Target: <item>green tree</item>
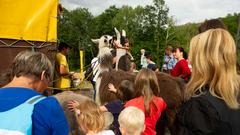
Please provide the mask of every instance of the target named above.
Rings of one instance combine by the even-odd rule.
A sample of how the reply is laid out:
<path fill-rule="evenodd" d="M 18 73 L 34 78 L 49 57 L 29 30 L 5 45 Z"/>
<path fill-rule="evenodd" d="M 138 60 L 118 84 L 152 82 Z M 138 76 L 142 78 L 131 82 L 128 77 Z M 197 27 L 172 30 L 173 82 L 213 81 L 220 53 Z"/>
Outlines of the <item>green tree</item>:
<path fill-rule="evenodd" d="M 162 61 L 164 54 L 164 52 L 166 45 L 164 41 L 166 40 L 165 38 L 166 30 L 165 25 L 168 24 L 169 17 L 168 16 L 169 9 L 165 3 L 165 1 L 163 0 L 153 0 L 154 6 L 150 7 L 150 9 L 152 9 L 153 16 L 155 21 L 154 24 L 155 25 L 154 38 L 156 42 L 157 46 L 156 45 L 157 51 L 156 50 L 157 59 L 157 63 L 158 65 L 162 63 L 160 63 L 160 58 Z"/>
<path fill-rule="evenodd" d="M 118 13 L 119 11 L 119 9 L 115 7 L 117 6 L 110 6 L 110 7 L 103 12 L 103 13 L 98 16 L 96 16 L 93 20 L 93 22 L 91 26 L 92 26 L 92 29 L 95 29 L 95 33 L 94 38 L 98 38 L 103 35 L 113 35 L 114 33 L 114 27 L 112 21 Z"/>
<path fill-rule="evenodd" d="M 79 69 L 79 48 L 85 49 L 85 65 L 89 64 L 93 56 L 96 56 L 98 51 L 96 46 L 91 42 L 91 38 L 98 38 L 104 34 L 113 35 L 115 34 L 114 27 L 116 27 L 120 30 L 124 29 L 126 32 L 131 44 L 132 44 L 131 51 L 135 59 L 136 64 L 140 64 L 140 49 L 144 48 L 153 55 L 154 61 L 156 61 L 158 65 L 161 65 L 161 61 L 163 58 L 164 52 L 166 45 L 172 45 L 173 47 L 180 46 L 184 48 L 188 51 L 190 41 L 192 37 L 198 34 L 198 28 L 201 23 L 189 23 L 182 25 L 176 25 L 173 17 L 168 17 L 168 12 L 169 10 L 164 0 L 153 0 L 153 5 L 148 5 L 144 7 L 140 6 L 135 8 L 128 6 L 123 6 L 119 8 L 115 6 L 111 6 L 98 16 L 93 16 L 87 9 L 83 8 L 78 8 L 74 10 L 69 11 L 65 9 L 60 18 L 58 24 L 58 38 L 60 41 L 64 41 L 70 44 L 73 48 L 69 56 L 70 69 Z M 224 22 L 228 29 L 235 39 L 239 47 L 240 45 L 240 33 L 240 13 L 233 13 L 235 14 L 230 14 L 225 17 L 219 18 Z M 238 50 L 239 61 L 240 63 L 240 55 Z"/>
<path fill-rule="evenodd" d="M 79 62 L 80 64 L 79 55 L 79 49 L 84 49 L 86 52 L 86 58 L 89 58 L 90 50 L 89 48 L 90 40 L 91 42 L 89 33 L 91 33 L 91 29 L 89 27 L 91 22 L 93 18 L 93 15 L 85 8 L 77 8 L 77 9 L 70 11 L 70 12 L 65 9 L 62 14 L 59 20 L 58 25 L 58 39 L 65 42 L 69 44 L 73 47 L 69 55 L 69 63 L 70 69 L 74 70 L 79 69 Z"/>

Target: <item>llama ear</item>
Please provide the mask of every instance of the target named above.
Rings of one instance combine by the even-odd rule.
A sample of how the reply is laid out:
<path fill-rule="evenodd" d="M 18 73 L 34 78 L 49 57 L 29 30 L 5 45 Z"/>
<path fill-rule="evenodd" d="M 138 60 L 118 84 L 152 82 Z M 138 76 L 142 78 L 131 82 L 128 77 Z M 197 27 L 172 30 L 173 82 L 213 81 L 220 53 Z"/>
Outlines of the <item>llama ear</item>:
<path fill-rule="evenodd" d="M 99 39 L 91 39 L 93 43 L 98 44 L 99 44 Z"/>
<path fill-rule="evenodd" d="M 125 37 L 126 37 L 126 31 L 124 30 L 122 30 L 122 36 Z"/>
<path fill-rule="evenodd" d="M 120 34 L 120 33 L 115 26 L 114 29 L 116 34 Z"/>

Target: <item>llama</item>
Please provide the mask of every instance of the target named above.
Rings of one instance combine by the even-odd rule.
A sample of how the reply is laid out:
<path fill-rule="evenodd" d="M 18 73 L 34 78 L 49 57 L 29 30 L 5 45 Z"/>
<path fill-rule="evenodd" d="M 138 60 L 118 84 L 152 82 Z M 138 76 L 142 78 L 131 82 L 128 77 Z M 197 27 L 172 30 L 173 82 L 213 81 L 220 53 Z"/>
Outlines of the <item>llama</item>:
<path fill-rule="evenodd" d="M 108 35 L 104 35 L 99 39 L 92 39 L 93 42 L 98 45 L 98 47 L 99 51 L 97 56 L 98 60 L 98 64 L 100 65 L 95 67 L 98 69 L 94 69 L 95 71 L 94 73 L 97 78 L 96 83 L 95 89 L 96 91 L 96 100 L 95 98 L 96 103 L 100 105 L 100 100 L 98 94 L 99 96 L 99 85 L 101 82 L 101 78 L 98 77 L 100 73 L 104 72 L 105 71 L 109 71 L 113 69 L 112 67 L 113 67 L 112 59 L 113 59 L 111 52 L 112 49 L 111 46 L 112 37 Z"/>
<path fill-rule="evenodd" d="M 112 59 L 110 51 L 111 51 L 110 44 L 111 39 L 107 36 L 103 36 L 98 40 L 96 40 L 98 44 L 99 50 L 99 52 L 98 57 L 104 61 L 100 61 L 100 74 L 98 77 L 96 84 L 96 102 L 100 105 L 102 105 L 108 102 L 110 102 L 116 99 L 116 95 L 112 93 L 107 90 L 108 86 L 109 82 L 114 84 L 116 88 L 118 88 L 121 81 L 124 80 L 128 80 L 134 82 L 135 76 L 137 75 L 126 72 L 119 70 L 112 70 Z M 164 124 L 167 125 L 171 132 L 172 126 L 175 119 L 175 116 L 181 106 L 182 102 L 184 101 L 185 83 L 180 80 L 181 79 L 176 78 L 164 73 L 156 73 L 157 76 L 160 89 L 160 93 L 159 96 L 163 97 L 167 104 L 167 108 L 161 119 L 165 119 L 165 121 L 159 120 L 159 124 L 162 128 Z M 108 64 L 104 63 L 105 58 L 107 61 L 108 59 Z M 124 62 L 126 63 L 122 65 L 125 65 L 130 62 Z M 121 65 L 121 62 L 117 64 Z"/>
<path fill-rule="evenodd" d="M 99 71 L 100 73 L 104 71 L 108 71 L 110 66 L 111 68 L 112 66 L 112 62 L 111 49 L 112 51 L 111 45 L 112 37 L 108 35 L 105 35 L 103 36 L 99 39 L 92 39 L 92 43 L 93 42 L 98 45 L 98 47 L 99 51 L 97 56 L 99 59 L 100 64 L 99 69 Z"/>
<path fill-rule="evenodd" d="M 165 100 L 167 104 L 167 108 L 165 112 L 161 117 L 161 118 L 158 123 L 158 127 L 155 129 L 159 129 L 160 134 L 164 134 L 164 126 L 167 126 L 170 130 L 171 132 L 173 124 L 173 123 L 175 119 L 175 116 L 179 109 L 180 109 L 181 105 L 184 100 L 185 84 L 183 81 L 178 78 L 173 77 L 165 73 L 156 73 L 160 89 L 160 93 L 159 96 L 160 96 Z M 120 82 L 124 80 L 128 80 L 132 82 L 134 82 L 136 75 L 136 74 L 119 70 L 117 71 L 114 70 L 110 71 L 101 73 L 100 77 L 102 81 L 99 87 L 99 96 L 100 104 L 104 104 L 113 101 L 117 99 L 116 95 L 113 93 L 108 91 L 108 84 L 111 83 L 118 89 Z"/>

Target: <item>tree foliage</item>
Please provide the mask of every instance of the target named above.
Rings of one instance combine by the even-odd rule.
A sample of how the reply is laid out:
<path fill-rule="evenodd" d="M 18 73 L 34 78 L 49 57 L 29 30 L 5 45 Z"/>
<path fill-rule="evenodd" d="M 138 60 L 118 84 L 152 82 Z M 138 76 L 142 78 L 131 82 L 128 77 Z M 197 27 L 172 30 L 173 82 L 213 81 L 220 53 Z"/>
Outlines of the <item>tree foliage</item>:
<path fill-rule="evenodd" d="M 60 41 L 64 41 L 70 44 L 73 48 L 69 56 L 70 68 L 74 70 L 79 68 L 79 49 L 83 49 L 85 52 L 85 65 L 89 64 L 92 58 L 97 55 L 98 50 L 96 46 L 91 42 L 91 38 L 98 38 L 101 36 L 106 34 L 111 35 L 115 35 L 114 28 L 115 27 L 119 30 L 125 29 L 127 33 L 127 37 L 129 38 L 131 45 L 131 52 L 135 59 L 135 64 L 136 62 L 138 66 L 140 62 L 140 49 L 145 48 L 153 57 L 155 62 L 160 66 L 163 58 L 164 52 L 164 48 L 168 45 L 172 45 L 173 47 L 180 46 L 184 48 L 188 51 L 189 43 L 192 37 L 198 34 L 198 28 L 200 24 L 196 23 L 188 23 L 177 27 L 173 17 L 168 16 L 169 9 L 166 4 L 164 0 L 153 0 L 153 5 L 148 5 L 144 7 L 140 6 L 134 8 L 129 6 L 123 6 L 119 8 L 115 6 L 111 6 L 98 16 L 93 16 L 87 9 L 83 8 L 78 8 L 74 10 L 70 11 L 65 9 L 60 18 L 58 24 L 58 37 Z M 219 18 L 227 25 L 228 29 L 237 41 L 239 41 L 239 34 L 237 37 L 238 27 L 238 21 L 240 17 L 239 12 L 234 14 L 230 14 L 223 18 Z"/>

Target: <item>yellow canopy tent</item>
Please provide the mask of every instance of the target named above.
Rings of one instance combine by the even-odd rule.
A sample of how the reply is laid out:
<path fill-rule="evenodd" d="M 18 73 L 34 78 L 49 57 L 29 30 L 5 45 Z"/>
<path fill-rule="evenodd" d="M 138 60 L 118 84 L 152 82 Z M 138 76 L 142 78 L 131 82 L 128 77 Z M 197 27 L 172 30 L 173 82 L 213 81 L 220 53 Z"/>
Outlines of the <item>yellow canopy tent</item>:
<path fill-rule="evenodd" d="M 0 38 L 6 39 L 27 40 L 31 41 L 52 42 L 56 42 L 57 40 L 57 16 L 58 0 L 0 0 L 0 11 L 1 15 L 0 20 Z"/>
<path fill-rule="evenodd" d="M 0 21 L 0 57 L 2 58 L 0 66 L 0 72 L 4 71 L 9 68 L 9 66 L 14 58 L 19 52 L 27 49 L 31 49 L 42 52 L 47 55 L 53 64 L 55 61 L 55 57 L 57 45 L 57 22 L 58 8 L 62 8 L 58 4 L 58 0 L 0 0 L 0 14 L 1 12 Z M 81 61 L 81 75 L 83 75 L 83 53 L 82 49 L 80 53 Z"/>
<path fill-rule="evenodd" d="M 0 68 L 0 72 L 4 72 L 7 68 L 8 69 L 15 56 L 21 51 L 27 50 L 33 50 L 42 52 L 48 56 L 50 60 L 54 63 L 57 45 L 57 20 L 58 4 L 58 0 L 0 0 L 0 14 L 1 12 L 0 21 L 0 55 L 1 61 Z"/>

